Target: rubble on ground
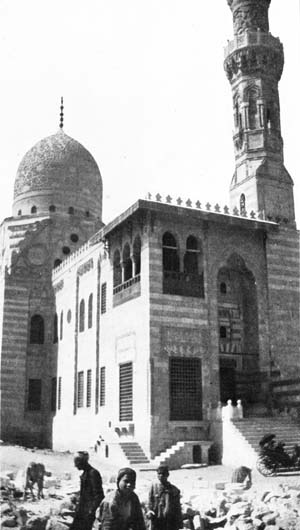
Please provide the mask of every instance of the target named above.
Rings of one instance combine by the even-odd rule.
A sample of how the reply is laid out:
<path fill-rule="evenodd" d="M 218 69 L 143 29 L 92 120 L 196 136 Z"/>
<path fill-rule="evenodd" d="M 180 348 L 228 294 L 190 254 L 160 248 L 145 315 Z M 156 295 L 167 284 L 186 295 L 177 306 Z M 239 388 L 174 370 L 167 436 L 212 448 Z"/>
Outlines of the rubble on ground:
<path fill-rule="evenodd" d="M 300 484 L 291 486 L 278 485 L 271 490 L 259 491 L 253 486 L 248 490 L 244 490 L 242 485 L 223 482 L 215 482 L 212 487 L 208 487 L 208 482 L 199 478 L 181 485 L 184 520 L 183 528 L 192 528 L 191 520 L 195 530 L 214 530 L 223 528 L 227 530 L 300 530 Z M 38 500 L 32 498 L 30 493 L 23 499 L 20 473 L 7 470 L 0 473 L 0 506 L 1 526 L 3 530 L 10 528 L 17 530 L 68 530 L 73 519 L 75 506 L 75 499 L 79 486 L 78 477 L 73 478 L 69 472 L 57 478 L 54 474 L 45 479 L 44 488 L 45 499 Z M 149 488 L 151 480 L 146 478 L 138 483 L 137 492 L 143 506 L 146 507 Z M 109 476 L 103 478 L 105 494 L 115 488 L 115 477 Z"/>

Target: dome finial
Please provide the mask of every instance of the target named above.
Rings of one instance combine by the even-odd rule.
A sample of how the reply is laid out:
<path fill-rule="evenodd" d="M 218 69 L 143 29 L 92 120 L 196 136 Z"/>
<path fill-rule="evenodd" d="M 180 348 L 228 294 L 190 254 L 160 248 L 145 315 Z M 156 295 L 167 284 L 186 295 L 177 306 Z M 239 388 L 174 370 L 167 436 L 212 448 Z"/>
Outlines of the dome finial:
<path fill-rule="evenodd" d="M 63 110 L 64 111 L 63 101 L 63 97 L 61 97 L 60 116 L 60 126 L 59 124 L 60 129 L 63 129 L 64 114 Z"/>

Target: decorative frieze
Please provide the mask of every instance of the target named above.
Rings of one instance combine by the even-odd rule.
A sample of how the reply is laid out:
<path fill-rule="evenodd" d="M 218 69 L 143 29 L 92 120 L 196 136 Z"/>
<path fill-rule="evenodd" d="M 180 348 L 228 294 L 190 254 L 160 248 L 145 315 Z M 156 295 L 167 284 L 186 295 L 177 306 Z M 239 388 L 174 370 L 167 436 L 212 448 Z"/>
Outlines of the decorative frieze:
<path fill-rule="evenodd" d="M 77 275 L 80 276 L 81 276 L 88 272 L 92 269 L 93 269 L 93 258 L 90 258 L 89 260 L 80 266 L 77 270 Z"/>
<path fill-rule="evenodd" d="M 53 286 L 54 293 L 56 294 L 63 289 L 64 285 L 64 280 L 62 280 L 57 283 L 57 284 Z"/>
<path fill-rule="evenodd" d="M 203 331 L 198 328 L 185 328 L 162 326 L 161 329 L 161 341 L 162 351 L 169 355 L 173 355 L 184 356 L 188 355 L 193 356 L 198 354 L 201 349 L 202 351 L 206 341 L 203 335 Z"/>

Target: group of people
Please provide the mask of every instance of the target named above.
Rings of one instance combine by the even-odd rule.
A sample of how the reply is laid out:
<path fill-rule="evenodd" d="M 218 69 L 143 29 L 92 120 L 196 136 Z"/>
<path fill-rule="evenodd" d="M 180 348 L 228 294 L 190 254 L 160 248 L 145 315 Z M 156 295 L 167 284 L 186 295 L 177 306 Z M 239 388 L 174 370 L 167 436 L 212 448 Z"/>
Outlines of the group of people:
<path fill-rule="evenodd" d="M 74 464 L 77 469 L 82 471 L 80 479 L 80 493 L 71 530 L 91 530 L 96 519 L 101 530 L 146 530 L 145 518 L 149 523 L 150 530 L 179 530 L 182 526 L 182 518 L 180 500 L 180 490 L 168 481 L 169 471 L 167 466 L 159 466 L 157 470 L 157 480 L 150 487 L 147 510 L 144 516 L 139 499 L 134 491 L 136 483 L 136 472 L 131 468 L 126 467 L 119 470 L 116 483 L 116 489 L 104 497 L 101 474 L 89 464 L 89 456 L 87 452 L 81 451 L 75 454 Z"/>

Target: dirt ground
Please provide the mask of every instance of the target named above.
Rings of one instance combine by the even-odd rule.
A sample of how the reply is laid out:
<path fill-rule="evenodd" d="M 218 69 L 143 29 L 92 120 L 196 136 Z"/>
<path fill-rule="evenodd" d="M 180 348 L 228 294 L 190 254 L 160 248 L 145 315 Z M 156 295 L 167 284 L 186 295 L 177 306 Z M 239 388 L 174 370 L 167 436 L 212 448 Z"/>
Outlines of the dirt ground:
<path fill-rule="evenodd" d="M 79 486 L 79 472 L 74 468 L 73 459 L 73 454 L 66 452 L 62 453 L 49 450 L 32 449 L 28 449 L 18 446 L 14 446 L 2 444 L 0 448 L 0 455 L 1 472 L 11 471 L 15 473 L 20 469 L 24 469 L 29 462 L 34 461 L 43 463 L 48 471 L 51 471 L 52 476 L 63 479 L 67 476 L 72 484 Z M 172 470 L 170 473 L 170 481 L 180 488 L 183 498 L 192 492 L 201 491 L 204 495 L 215 488 L 216 483 L 221 482 L 230 482 L 230 480 L 233 469 L 222 465 L 199 468 Z M 253 470 L 253 487 L 258 493 L 262 491 L 271 491 L 283 485 L 300 487 L 300 473 L 296 473 L 286 474 L 268 478 L 263 477 L 255 470 Z M 101 460 L 96 454 L 90 451 L 90 463 L 100 471 L 103 479 L 104 486 L 108 484 L 112 488 L 119 467 L 114 463 L 107 460 Z M 137 494 L 142 493 L 156 476 L 155 470 L 142 470 L 136 467 L 137 475 L 137 479 L 136 490 Z"/>
<path fill-rule="evenodd" d="M 44 491 L 44 499 L 37 500 L 28 495 L 26 499 L 20 498 L 16 499 L 14 494 L 8 489 L 2 489 L 0 505 L 2 528 L 14 527 L 15 530 L 41 530 L 58 528 L 66 530 L 71 524 L 73 517 L 69 512 L 71 495 L 79 491 L 80 473 L 73 465 L 73 454 L 66 452 L 54 452 L 49 450 L 27 449 L 23 447 L 0 444 L 0 477 L 7 477 L 7 472 L 13 479 L 16 488 L 16 477 L 22 473 L 30 462 L 41 462 L 51 474 L 48 484 Z M 180 489 L 183 513 L 196 509 L 203 513 L 218 503 L 224 492 L 224 483 L 229 483 L 234 469 L 220 465 L 198 468 L 171 470 L 169 480 Z M 263 477 L 254 469 L 253 474 L 253 487 L 246 493 L 251 495 L 253 506 L 258 506 L 263 495 L 267 492 L 282 492 L 292 488 L 300 490 L 300 473 L 268 478 Z M 90 463 L 99 470 L 102 476 L 105 493 L 115 488 L 116 477 L 119 466 L 107 460 L 102 460 L 91 450 L 90 455 Z M 136 492 L 146 508 L 150 485 L 156 476 L 155 469 L 142 470 L 137 468 L 137 475 Z M 283 530 L 291 530 L 289 523 L 282 526 Z M 26 514 L 26 522 L 21 522 L 21 513 Z M 232 492 L 236 501 L 240 498 L 238 493 Z M 67 515 L 63 512 L 67 506 Z"/>

